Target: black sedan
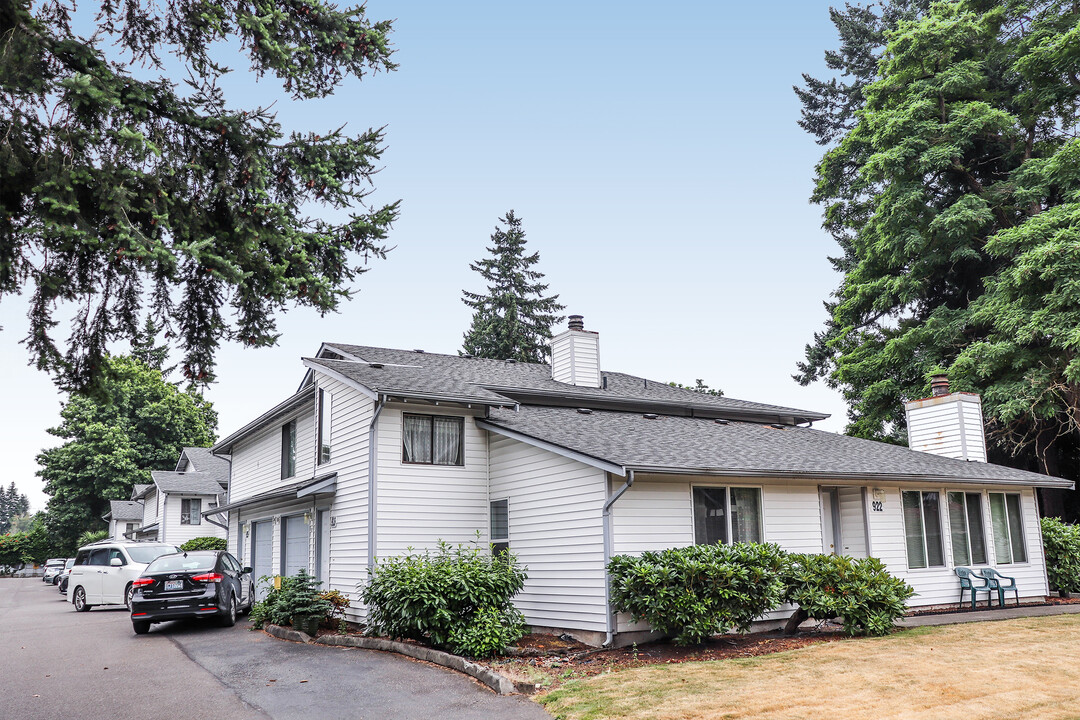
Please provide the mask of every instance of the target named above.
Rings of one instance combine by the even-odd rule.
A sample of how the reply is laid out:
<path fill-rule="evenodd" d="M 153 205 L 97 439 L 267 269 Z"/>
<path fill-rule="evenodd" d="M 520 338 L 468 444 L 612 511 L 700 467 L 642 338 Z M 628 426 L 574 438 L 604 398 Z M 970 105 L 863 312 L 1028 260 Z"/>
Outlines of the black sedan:
<path fill-rule="evenodd" d="M 146 634 L 153 623 L 193 617 L 216 617 L 221 625 L 228 627 L 234 625 L 238 612 L 249 611 L 254 601 L 254 587 L 251 576 L 252 568 L 242 567 L 232 555 L 224 551 L 193 551 L 163 555 L 154 560 L 134 582 L 131 606 L 131 619 L 135 634 Z"/>

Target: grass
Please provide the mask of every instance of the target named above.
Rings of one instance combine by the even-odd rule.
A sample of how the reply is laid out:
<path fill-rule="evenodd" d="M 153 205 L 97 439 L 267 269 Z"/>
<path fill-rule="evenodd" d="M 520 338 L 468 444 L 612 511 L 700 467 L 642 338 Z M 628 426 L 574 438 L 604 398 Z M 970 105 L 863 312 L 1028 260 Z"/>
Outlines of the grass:
<path fill-rule="evenodd" d="M 570 720 L 628 719 L 685 720 L 723 718 L 796 718 L 810 720 L 850 720 L 874 717 L 919 720 L 990 717 L 1055 719 L 1080 717 L 1080 618 L 1077 614 L 907 630 L 884 638 L 849 639 L 755 658 L 649 666 L 573 681 L 538 698 L 555 717 Z"/>

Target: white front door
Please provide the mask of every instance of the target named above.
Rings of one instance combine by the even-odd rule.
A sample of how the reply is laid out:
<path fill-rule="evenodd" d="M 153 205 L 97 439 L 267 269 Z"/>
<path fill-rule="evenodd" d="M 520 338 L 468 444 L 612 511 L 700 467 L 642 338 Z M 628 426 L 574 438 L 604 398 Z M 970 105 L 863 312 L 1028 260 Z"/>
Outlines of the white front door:
<path fill-rule="evenodd" d="M 263 521 L 252 523 L 252 568 L 257 590 L 257 599 L 262 600 L 267 590 L 265 583 L 260 583 L 261 578 L 273 576 L 272 548 L 273 538 L 272 521 Z"/>
<path fill-rule="evenodd" d="M 310 538 L 310 530 L 303 514 L 282 518 L 283 537 L 282 542 L 283 553 L 282 562 L 282 574 L 286 576 L 295 576 L 301 568 L 309 572 Z"/>

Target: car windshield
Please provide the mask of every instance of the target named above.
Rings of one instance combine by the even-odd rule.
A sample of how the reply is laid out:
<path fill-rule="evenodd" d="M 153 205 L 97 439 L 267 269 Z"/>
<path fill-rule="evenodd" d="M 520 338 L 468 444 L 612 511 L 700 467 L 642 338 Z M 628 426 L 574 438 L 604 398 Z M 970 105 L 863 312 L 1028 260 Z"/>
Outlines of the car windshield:
<path fill-rule="evenodd" d="M 208 570 L 214 567 L 216 560 L 216 554 L 177 554 L 159 557 L 150 564 L 144 573 L 149 574 L 163 572 L 177 572 L 195 570 Z"/>
<path fill-rule="evenodd" d="M 144 546 L 129 546 L 126 548 L 133 561 L 137 563 L 150 563 L 156 558 L 164 554 L 173 553 L 179 551 L 175 546 L 165 545 L 146 545 Z"/>
<path fill-rule="evenodd" d="M 73 566 L 74 562 L 74 558 L 67 560 L 65 564 L 65 569 L 70 568 Z"/>

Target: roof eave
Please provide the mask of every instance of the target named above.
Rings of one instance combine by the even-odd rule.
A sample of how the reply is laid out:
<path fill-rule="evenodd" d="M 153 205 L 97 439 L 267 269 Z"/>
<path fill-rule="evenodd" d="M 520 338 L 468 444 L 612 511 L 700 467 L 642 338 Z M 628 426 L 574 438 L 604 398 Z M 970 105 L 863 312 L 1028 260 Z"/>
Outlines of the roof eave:
<path fill-rule="evenodd" d="M 483 420 L 477 419 L 475 424 L 480 428 L 524 443 L 611 473 L 621 477 L 625 477 L 627 468 L 605 459 L 585 454 L 557 444 L 534 437 L 518 431 L 505 428 Z"/>
<path fill-rule="evenodd" d="M 313 393 L 305 388 L 261 415 L 257 418 L 212 446 L 209 450 L 216 455 L 226 455 L 231 454 L 232 448 L 237 442 L 249 436 L 274 420 L 302 405 L 305 401 L 313 399 Z"/>

